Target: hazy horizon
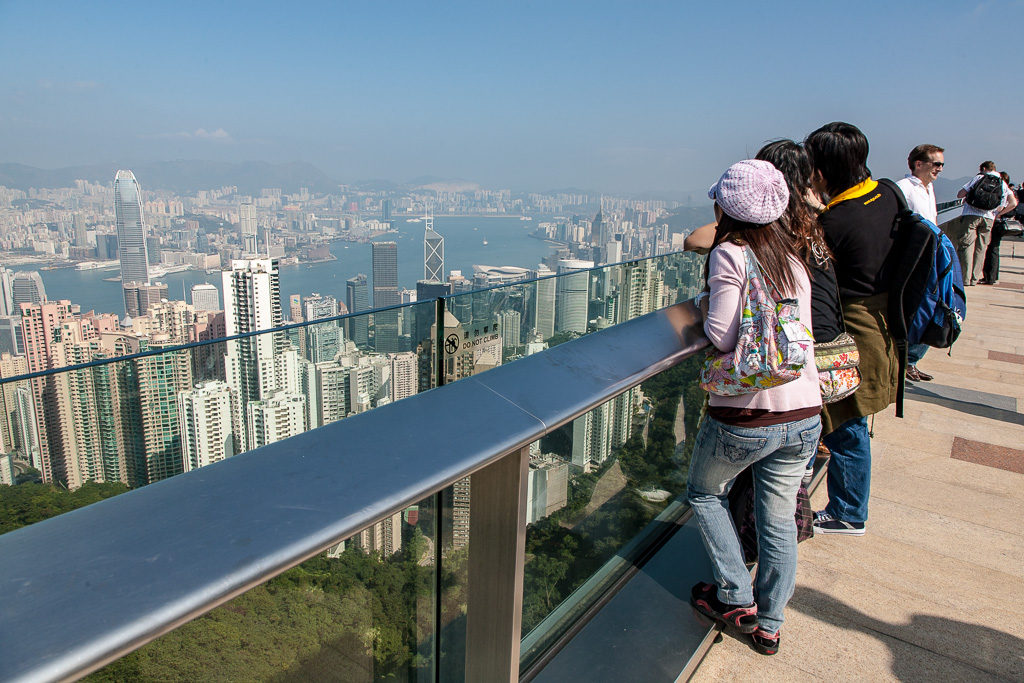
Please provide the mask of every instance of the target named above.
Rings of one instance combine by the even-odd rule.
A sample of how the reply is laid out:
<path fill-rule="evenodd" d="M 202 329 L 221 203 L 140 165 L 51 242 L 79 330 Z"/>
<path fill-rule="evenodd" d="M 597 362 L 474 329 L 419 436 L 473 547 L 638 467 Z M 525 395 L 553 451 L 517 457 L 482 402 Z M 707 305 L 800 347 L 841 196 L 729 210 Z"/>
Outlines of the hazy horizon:
<path fill-rule="evenodd" d="M 1016 111 L 1020 96 L 1012 86 L 1015 28 L 1024 17 L 1022 2 L 1004 2 L 906 4 L 860 3 L 855 14 L 840 5 L 801 3 L 779 6 L 745 1 L 716 6 L 655 2 L 636 6 L 605 2 L 552 5 L 450 3 L 437 7 L 408 2 L 377 6 L 310 4 L 300 12 L 282 13 L 269 4 L 212 5 L 183 2 L 168 6 L 7 2 L 0 5 L 0 51 L 9 66 L 0 75 L 0 160 L 49 169 L 110 163 L 122 166 L 180 159 L 311 163 L 342 184 L 384 178 L 399 183 L 427 176 L 523 191 L 573 187 L 595 192 L 688 194 L 711 183 L 730 162 L 753 155 L 765 141 L 785 137 L 800 138 L 830 120 L 847 120 L 863 128 L 872 145 L 870 164 L 876 175 L 902 176 L 908 149 L 927 141 L 946 147 L 946 178 L 970 175 L 981 160 L 992 159 L 1016 178 L 1024 140 L 1001 115 Z"/>

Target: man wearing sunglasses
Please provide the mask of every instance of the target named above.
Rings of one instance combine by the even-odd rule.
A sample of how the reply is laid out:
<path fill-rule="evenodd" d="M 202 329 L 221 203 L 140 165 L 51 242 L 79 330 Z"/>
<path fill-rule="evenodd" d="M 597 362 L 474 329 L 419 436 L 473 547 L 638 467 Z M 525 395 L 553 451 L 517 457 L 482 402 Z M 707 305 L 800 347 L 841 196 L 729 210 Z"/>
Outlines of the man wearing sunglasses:
<path fill-rule="evenodd" d="M 923 144 L 915 147 L 908 156 L 909 173 L 897 182 L 905 197 L 909 208 L 933 223 L 937 223 L 937 209 L 933 183 L 943 169 L 944 163 L 944 149 L 935 145 Z M 906 379 L 912 381 L 931 381 L 933 376 L 918 369 L 917 364 L 924 355 L 928 348 L 927 344 L 916 344 L 908 347 L 908 363 L 906 371 Z"/>

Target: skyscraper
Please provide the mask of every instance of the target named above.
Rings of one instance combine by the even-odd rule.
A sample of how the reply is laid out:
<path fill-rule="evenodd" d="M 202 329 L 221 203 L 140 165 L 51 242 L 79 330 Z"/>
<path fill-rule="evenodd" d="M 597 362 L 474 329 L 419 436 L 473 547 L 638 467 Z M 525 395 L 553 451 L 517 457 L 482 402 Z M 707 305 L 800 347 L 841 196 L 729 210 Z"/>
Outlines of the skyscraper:
<path fill-rule="evenodd" d="M 415 353 L 407 352 L 389 356 L 391 380 L 391 400 L 396 401 L 417 394 L 418 378 L 418 359 Z"/>
<path fill-rule="evenodd" d="M 219 291 L 216 286 L 208 283 L 201 283 L 193 286 L 191 290 L 192 306 L 198 311 L 214 311 L 221 310 Z"/>
<path fill-rule="evenodd" d="M 556 291 L 557 279 L 553 277 L 554 273 L 544 265 L 534 272 L 534 278 L 541 278 L 535 284 L 534 312 L 533 316 L 536 333 L 545 340 L 554 335 L 555 328 L 556 298 Z"/>
<path fill-rule="evenodd" d="M 433 230 L 433 217 L 428 215 L 425 219 L 426 224 L 424 236 L 424 271 L 423 280 L 429 282 L 442 282 L 444 278 L 444 237 Z"/>
<path fill-rule="evenodd" d="M 302 298 L 300 294 L 291 294 L 289 297 L 289 318 L 292 323 L 299 323 L 304 321 L 304 318 L 302 310 Z"/>
<path fill-rule="evenodd" d="M 318 293 L 313 293 L 310 297 L 306 297 L 303 301 L 304 321 L 310 321 L 333 317 L 338 315 L 338 303 L 336 299 L 328 295 L 322 295 Z"/>
<path fill-rule="evenodd" d="M 133 173 L 129 170 L 117 170 L 114 183 L 114 203 L 118 245 L 118 256 L 120 263 L 122 283 L 137 282 L 148 284 L 150 280 L 148 268 L 148 256 L 145 225 L 141 199 L 141 189 Z"/>
<path fill-rule="evenodd" d="M 298 387 L 298 356 L 284 333 L 257 335 L 227 342 L 227 353 L 225 357 L 225 372 L 236 402 L 235 411 L 238 416 L 246 415 L 245 407 L 250 401 L 265 400 L 280 392 L 294 393 Z M 222 273 L 224 295 L 226 336 L 273 329 L 282 325 L 283 319 L 280 299 L 279 274 L 276 260 L 268 259 L 231 261 L 231 270 Z M 238 452 L 251 448 L 247 432 Z"/>
<path fill-rule="evenodd" d="M 0 265 L 0 316 L 5 316 L 20 315 L 20 312 L 16 310 L 13 299 L 13 295 L 12 284 L 14 273 Z"/>
<path fill-rule="evenodd" d="M 249 435 L 249 448 L 257 448 L 298 434 L 306 430 L 306 399 L 303 395 L 281 392 L 268 399 L 249 402 L 246 407 L 247 429 Z"/>
<path fill-rule="evenodd" d="M 346 302 L 350 314 L 356 314 L 370 309 L 367 276 L 361 273 L 346 281 Z M 368 315 L 355 315 L 347 320 L 347 335 L 360 349 L 365 349 L 368 344 Z"/>
<path fill-rule="evenodd" d="M 372 246 L 373 305 L 375 309 L 401 304 L 398 288 L 397 242 L 375 242 Z M 390 310 L 374 314 L 374 349 L 380 354 L 400 351 L 398 330 L 399 310 Z"/>
<path fill-rule="evenodd" d="M 230 387 L 227 383 L 215 380 L 203 383 L 188 391 L 181 392 L 177 397 L 182 444 L 183 471 L 189 471 L 232 456 L 236 453 L 237 416 L 233 415 Z"/>
<path fill-rule="evenodd" d="M 256 237 L 257 233 L 257 223 L 255 207 L 251 204 L 239 204 L 240 237 L 244 245 L 246 236 Z"/>
<path fill-rule="evenodd" d="M 386 242 L 373 242 L 372 247 L 372 259 L 373 301 L 374 309 L 393 305 L 400 303 L 400 297 L 398 291 L 397 243 L 392 241 Z"/>
<path fill-rule="evenodd" d="M 68 382 L 68 372 L 32 379 L 33 406 L 38 427 L 39 466 L 44 482 L 60 482 L 73 488 L 80 484 L 77 479 L 73 430 Z M 38 303 L 27 306 L 22 313 L 23 333 L 29 372 L 43 371 L 62 365 L 57 355 L 58 328 L 75 314 L 70 301 L 64 300 L 58 302 Z"/>
<path fill-rule="evenodd" d="M 593 262 L 573 259 L 563 259 L 559 261 L 556 294 L 555 325 L 556 332 L 574 332 L 584 335 L 587 330 L 588 316 L 590 269 L 594 266 Z"/>
<path fill-rule="evenodd" d="M 40 274 L 36 271 L 21 271 L 13 274 L 11 281 L 11 294 L 13 306 L 13 314 L 20 314 L 20 304 L 24 303 L 37 304 L 47 301 L 45 290 Z"/>
<path fill-rule="evenodd" d="M 128 317 L 145 316 L 152 306 L 167 298 L 168 294 L 168 286 L 164 283 L 123 282 L 122 286 L 125 305 L 125 312 Z"/>
<path fill-rule="evenodd" d="M 73 217 L 74 229 L 74 240 L 75 246 L 82 247 L 86 247 L 88 244 L 87 232 L 85 220 L 85 216 L 81 212 L 76 212 Z"/>

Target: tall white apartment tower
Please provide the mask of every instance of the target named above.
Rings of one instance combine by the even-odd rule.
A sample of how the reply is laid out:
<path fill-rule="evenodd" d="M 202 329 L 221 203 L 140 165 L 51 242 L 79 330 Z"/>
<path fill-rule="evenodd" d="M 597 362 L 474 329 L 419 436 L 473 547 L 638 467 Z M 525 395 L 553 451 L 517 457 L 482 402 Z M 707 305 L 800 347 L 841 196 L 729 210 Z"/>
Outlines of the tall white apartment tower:
<path fill-rule="evenodd" d="M 236 453 L 235 435 L 238 429 L 238 418 L 233 412 L 230 387 L 227 383 L 215 380 L 200 384 L 191 390 L 182 392 L 178 395 L 178 411 L 182 444 L 183 468 L 185 472 L 205 466 L 232 456 Z"/>
<path fill-rule="evenodd" d="M 396 401 L 417 394 L 418 378 L 418 360 L 416 354 L 411 352 L 406 352 L 389 355 L 391 382 L 391 400 Z"/>
<path fill-rule="evenodd" d="M 555 332 L 555 318 L 556 290 L 557 280 L 553 277 L 554 273 L 547 266 L 541 265 L 533 274 L 533 278 L 542 278 L 535 283 L 534 318 L 535 331 L 543 339 L 547 339 L 553 336 Z"/>
<path fill-rule="evenodd" d="M 255 206 L 251 204 L 239 204 L 240 235 L 243 239 L 247 236 L 256 236 L 258 230 Z"/>
<path fill-rule="evenodd" d="M 226 342 L 225 369 L 228 382 L 234 392 L 237 415 L 246 415 L 245 406 L 251 401 L 267 400 L 279 392 L 296 393 L 298 389 L 298 356 L 284 333 L 268 333 Z M 273 329 L 283 324 L 278 267 L 275 259 L 255 259 L 251 260 L 232 260 L 230 270 L 222 272 L 226 334 L 230 336 Z M 245 430 L 239 451 L 249 450 L 252 434 Z"/>
<path fill-rule="evenodd" d="M 574 259 L 561 259 L 558 264 L 558 274 L 556 290 L 555 332 L 564 332 L 568 331 L 585 334 L 587 330 L 588 317 L 590 269 L 594 267 L 594 262 Z"/>

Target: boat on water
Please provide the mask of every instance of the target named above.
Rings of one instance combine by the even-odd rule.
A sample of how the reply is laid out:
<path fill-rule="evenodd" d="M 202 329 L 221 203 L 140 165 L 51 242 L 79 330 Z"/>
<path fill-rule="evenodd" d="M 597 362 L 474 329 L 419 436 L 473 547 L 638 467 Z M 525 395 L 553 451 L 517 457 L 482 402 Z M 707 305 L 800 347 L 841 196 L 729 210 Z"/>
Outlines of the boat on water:
<path fill-rule="evenodd" d="M 405 221 L 408 223 L 417 223 L 421 222 L 421 218 L 412 218 Z"/>
<path fill-rule="evenodd" d="M 528 221 L 532 220 L 532 218 L 528 216 L 521 216 L 520 219 L 522 221 Z"/>
<path fill-rule="evenodd" d="M 488 242 L 486 238 L 482 241 L 482 245 L 485 246 L 489 245 L 488 244 Z"/>

